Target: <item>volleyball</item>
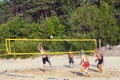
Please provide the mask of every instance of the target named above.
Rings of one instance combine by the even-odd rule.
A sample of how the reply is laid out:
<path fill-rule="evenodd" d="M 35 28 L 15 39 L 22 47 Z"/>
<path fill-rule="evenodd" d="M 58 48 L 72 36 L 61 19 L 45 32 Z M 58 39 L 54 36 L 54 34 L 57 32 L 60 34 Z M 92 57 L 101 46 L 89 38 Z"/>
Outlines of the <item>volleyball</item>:
<path fill-rule="evenodd" d="M 54 38 L 51 34 L 50 38 L 53 39 Z"/>

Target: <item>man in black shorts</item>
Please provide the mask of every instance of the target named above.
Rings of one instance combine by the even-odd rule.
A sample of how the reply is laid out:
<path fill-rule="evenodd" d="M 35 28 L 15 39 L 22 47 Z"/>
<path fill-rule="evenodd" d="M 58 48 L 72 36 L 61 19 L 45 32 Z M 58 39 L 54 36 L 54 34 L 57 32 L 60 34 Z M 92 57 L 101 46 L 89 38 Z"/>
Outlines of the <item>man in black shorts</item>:
<path fill-rule="evenodd" d="M 48 56 L 45 51 L 43 47 L 39 44 L 38 46 L 38 50 L 39 50 L 42 56 L 42 60 L 44 69 L 45 72 L 46 65 L 45 65 L 47 61 L 51 67 L 51 63 Z"/>
<path fill-rule="evenodd" d="M 43 54 L 45 55 L 42 55 L 42 60 L 43 64 L 46 64 L 47 61 L 50 65 L 51 67 L 51 63 L 50 62 L 47 54 Z"/>

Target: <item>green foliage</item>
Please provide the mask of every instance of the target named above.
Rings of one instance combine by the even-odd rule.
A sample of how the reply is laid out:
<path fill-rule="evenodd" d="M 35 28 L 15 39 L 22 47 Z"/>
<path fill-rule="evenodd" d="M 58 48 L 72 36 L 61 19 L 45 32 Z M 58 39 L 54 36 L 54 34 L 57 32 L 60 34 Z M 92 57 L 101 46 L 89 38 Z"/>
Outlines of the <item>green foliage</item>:
<path fill-rule="evenodd" d="M 40 32 L 41 28 L 39 24 L 34 22 L 30 25 L 30 31 L 31 29 L 30 34 L 31 32 L 30 37 L 31 38 L 39 38 L 40 36 Z"/>
<path fill-rule="evenodd" d="M 38 57 L 35 55 L 0 55 L 0 59 L 9 59 L 13 58 L 15 60 L 19 58 L 23 59 L 30 58 L 34 58 L 34 56 Z"/>
<path fill-rule="evenodd" d="M 9 0 L 11 1 L 0 2 L 0 44 L 1 42 L 0 48 L 5 49 L 5 38 L 43 38 L 41 39 L 47 38 L 47 39 L 52 35 L 56 38 L 89 38 L 102 39 L 102 45 L 111 44 L 111 45 L 115 45 L 117 44 L 117 40 L 120 40 L 120 14 L 119 16 L 120 9 L 119 5 L 120 0 L 100 0 L 100 5 L 96 4 L 91 4 L 90 0 Z M 53 47 L 57 50 L 58 50 L 56 46 L 60 46 L 63 45 L 59 50 L 67 50 L 70 46 L 71 44 L 74 51 L 79 45 L 75 43 L 73 44 L 66 42 L 68 43 L 59 43 L 61 44 L 52 43 L 51 46 L 56 45 Z M 16 45 L 17 48 L 19 48 L 18 51 L 25 51 L 25 48 L 32 47 L 28 50 L 32 51 L 37 48 L 33 48 L 38 44 L 33 44 L 33 47 L 31 46 L 27 43 L 20 43 L 24 46 L 20 48 L 21 47 Z M 45 43 L 45 47 L 48 48 L 52 49 L 53 48 L 47 45 L 51 43 Z M 19 42 L 13 42 L 12 45 L 15 45 L 15 43 L 19 44 Z M 87 45 L 83 45 L 78 48 L 82 48 L 82 46 L 86 47 L 87 47 Z M 26 51 L 28 51 L 27 48 Z M 2 53 L 4 53 L 3 50 Z"/>
<path fill-rule="evenodd" d="M 65 26 L 61 24 L 60 23 L 59 19 L 56 17 L 53 17 L 49 18 L 46 22 L 46 23 L 48 27 L 49 32 L 48 35 L 49 36 L 53 35 L 58 36 L 62 36 L 62 34 L 64 31 Z"/>
<path fill-rule="evenodd" d="M 72 13 L 70 20 L 69 21 L 71 25 L 71 30 L 72 30 L 71 32 L 73 33 L 69 33 L 75 38 L 92 38 L 101 39 L 105 42 L 101 43 L 104 45 L 105 45 L 109 43 L 111 43 L 111 41 L 118 42 L 116 41 L 117 39 L 116 35 L 118 34 L 117 32 L 119 31 L 115 31 L 119 28 L 116 25 L 116 20 L 113 14 L 114 14 L 114 12 L 113 7 L 109 6 L 108 4 L 103 1 L 102 3 L 101 1 L 101 5 L 99 9 L 97 6 L 90 5 L 88 2 L 87 4 L 77 8 L 77 10 L 73 11 L 73 15 Z M 103 40 L 106 40 L 107 38 L 107 41 L 105 41 Z"/>
<path fill-rule="evenodd" d="M 71 32 L 73 33 L 70 33 L 72 37 L 73 36 L 75 38 L 95 38 L 95 26 L 97 26 L 97 22 L 96 22 L 98 14 L 99 16 L 99 11 L 97 7 L 98 6 L 93 6 L 89 4 L 85 4 L 87 5 L 84 5 L 80 7 L 77 8 L 77 10 L 73 11 L 73 14 L 71 14 L 71 19 L 70 17 L 69 21 L 71 25 L 71 29 L 72 31 Z"/>
<path fill-rule="evenodd" d="M 37 49 L 38 43 L 34 42 L 29 42 L 25 41 L 27 42 L 19 41 L 14 41 L 13 43 L 12 41 L 10 48 L 11 48 L 11 52 L 14 53 L 14 52 L 17 53 L 21 53 L 19 52 L 23 53 L 27 52 L 28 53 L 35 53 L 33 52 L 37 51 Z"/>
<path fill-rule="evenodd" d="M 24 20 L 22 20 L 18 18 L 14 18 L 14 19 L 9 21 L 5 24 L 3 24 L 0 28 L 1 31 L 2 29 L 1 33 L 3 37 L 4 36 L 6 38 L 11 38 L 9 37 L 14 38 L 20 38 L 24 37 L 24 38 L 29 35 L 29 32 L 30 30 Z"/>

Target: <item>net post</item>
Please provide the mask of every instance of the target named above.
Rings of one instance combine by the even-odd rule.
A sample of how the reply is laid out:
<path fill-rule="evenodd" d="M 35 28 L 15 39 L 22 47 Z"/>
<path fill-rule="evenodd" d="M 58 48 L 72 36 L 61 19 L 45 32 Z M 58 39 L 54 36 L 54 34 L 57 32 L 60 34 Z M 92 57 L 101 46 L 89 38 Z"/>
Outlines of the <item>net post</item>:
<path fill-rule="evenodd" d="M 9 55 L 8 45 L 6 44 L 8 43 L 7 39 L 5 39 L 6 51 Z"/>
<path fill-rule="evenodd" d="M 101 39 L 99 39 L 99 52 L 101 48 Z"/>

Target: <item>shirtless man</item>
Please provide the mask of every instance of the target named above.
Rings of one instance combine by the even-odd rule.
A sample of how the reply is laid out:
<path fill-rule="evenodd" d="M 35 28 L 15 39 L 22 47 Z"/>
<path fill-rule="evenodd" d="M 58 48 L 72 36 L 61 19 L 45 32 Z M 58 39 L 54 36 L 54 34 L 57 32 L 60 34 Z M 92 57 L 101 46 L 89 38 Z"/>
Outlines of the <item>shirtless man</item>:
<path fill-rule="evenodd" d="M 81 50 L 80 52 L 81 54 L 80 59 L 81 57 L 81 62 L 82 66 L 81 71 L 86 73 L 88 78 L 89 76 L 90 78 L 90 75 L 87 70 L 88 70 L 90 64 L 88 58 L 86 54 L 84 54 L 84 50 Z"/>
<path fill-rule="evenodd" d="M 38 50 L 39 50 L 42 56 L 42 60 L 44 69 L 44 72 L 46 67 L 45 65 L 47 61 L 51 67 L 51 63 L 48 57 L 48 56 L 45 51 L 43 47 L 39 44 L 38 46 Z"/>
<path fill-rule="evenodd" d="M 95 52 L 97 59 L 94 61 L 97 62 L 98 61 L 97 67 L 102 74 L 102 68 L 103 58 L 103 54 L 100 50 L 99 52 L 97 48 L 95 51 Z"/>
<path fill-rule="evenodd" d="M 73 56 L 74 56 L 72 52 L 71 51 L 70 49 L 68 55 L 69 61 L 69 65 L 72 67 L 74 67 L 74 61 Z"/>

